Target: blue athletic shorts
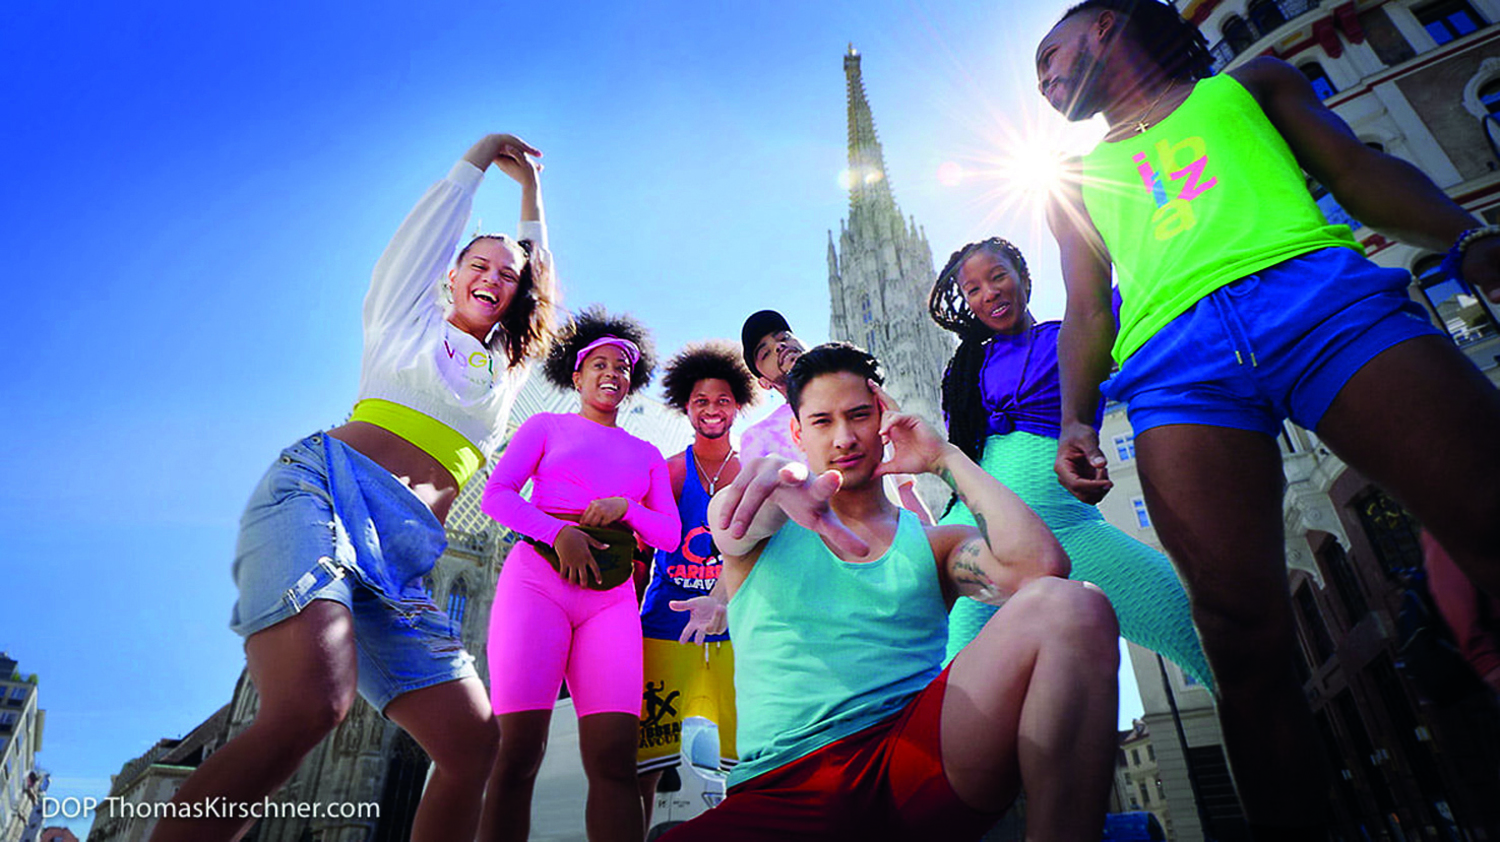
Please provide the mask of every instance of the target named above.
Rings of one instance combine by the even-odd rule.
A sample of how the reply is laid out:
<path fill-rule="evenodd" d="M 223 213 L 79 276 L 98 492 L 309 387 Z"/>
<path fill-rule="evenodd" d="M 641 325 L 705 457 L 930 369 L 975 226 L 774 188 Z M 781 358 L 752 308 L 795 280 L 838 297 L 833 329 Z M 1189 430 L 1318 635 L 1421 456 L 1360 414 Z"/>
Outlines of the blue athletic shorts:
<path fill-rule="evenodd" d="M 335 600 L 351 611 L 358 659 L 358 690 L 378 711 L 406 692 L 478 674 L 450 618 L 427 596 L 422 580 L 447 546 L 443 528 L 429 509 L 388 471 L 337 439 L 316 433 L 286 448 L 262 478 L 243 513 L 232 572 L 240 594 L 229 625 L 245 638 L 298 614 L 315 599 Z"/>
<path fill-rule="evenodd" d="M 1411 275 L 1403 270 L 1380 267 L 1348 248 L 1330 247 L 1298 256 L 1226 285 L 1204 297 L 1143 344 L 1103 386 L 1106 397 L 1128 404 L 1129 419 L 1136 435 L 1154 426 L 1195 424 L 1253 430 L 1276 436 L 1285 418 L 1314 431 L 1341 388 L 1367 362 L 1394 345 L 1419 336 L 1443 335 L 1406 292 Z"/>

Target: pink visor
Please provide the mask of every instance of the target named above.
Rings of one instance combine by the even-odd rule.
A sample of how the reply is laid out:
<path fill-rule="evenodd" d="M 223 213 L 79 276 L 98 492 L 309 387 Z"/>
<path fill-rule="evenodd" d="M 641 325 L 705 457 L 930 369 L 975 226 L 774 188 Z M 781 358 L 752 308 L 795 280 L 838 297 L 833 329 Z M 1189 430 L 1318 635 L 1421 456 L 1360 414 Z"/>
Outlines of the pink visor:
<path fill-rule="evenodd" d="M 639 348 L 631 341 L 623 338 L 607 335 L 595 340 L 587 345 L 576 354 L 574 371 L 579 370 L 588 354 L 593 350 L 604 345 L 614 345 L 622 351 L 632 368 L 640 358 Z"/>

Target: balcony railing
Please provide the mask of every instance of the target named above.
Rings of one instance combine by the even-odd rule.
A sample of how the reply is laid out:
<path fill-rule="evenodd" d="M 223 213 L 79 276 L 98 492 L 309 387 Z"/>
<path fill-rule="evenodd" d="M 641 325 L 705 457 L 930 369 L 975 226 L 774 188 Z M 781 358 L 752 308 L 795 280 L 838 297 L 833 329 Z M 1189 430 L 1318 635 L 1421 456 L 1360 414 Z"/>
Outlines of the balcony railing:
<path fill-rule="evenodd" d="M 1237 56 L 1285 24 L 1318 8 L 1320 0 L 1267 0 L 1267 2 L 1255 3 L 1240 20 L 1244 28 L 1238 32 L 1239 38 L 1225 37 L 1211 46 L 1210 50 L 1213 60 L 1212 69 L 1216 74 Z M 1235 40 L 1242 42 L 1236 46 Z"/>

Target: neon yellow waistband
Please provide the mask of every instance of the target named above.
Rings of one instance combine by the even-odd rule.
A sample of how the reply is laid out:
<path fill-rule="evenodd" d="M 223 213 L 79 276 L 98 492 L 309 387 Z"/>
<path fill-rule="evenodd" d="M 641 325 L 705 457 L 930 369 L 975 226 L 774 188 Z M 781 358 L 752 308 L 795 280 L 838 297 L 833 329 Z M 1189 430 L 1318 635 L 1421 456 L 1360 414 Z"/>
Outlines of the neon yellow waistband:
<path fill-rule="evenodd" d="M 461 488 L 484 464 L 485 460 L 481 450 L 460 433 L 430 416 L 405 406 L 381 399 L 369 398 L 357 402 L 349 420 L 371 423 L 404 438 L 430 455 L 452 474 Z"/>

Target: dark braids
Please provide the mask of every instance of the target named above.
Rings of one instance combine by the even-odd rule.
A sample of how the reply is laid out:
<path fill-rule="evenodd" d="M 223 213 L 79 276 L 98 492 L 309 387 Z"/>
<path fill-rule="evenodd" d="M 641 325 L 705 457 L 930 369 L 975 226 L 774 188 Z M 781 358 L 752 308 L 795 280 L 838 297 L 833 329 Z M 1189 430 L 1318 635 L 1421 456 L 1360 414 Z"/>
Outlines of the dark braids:
<path fill-rule="evenodd" d="M 985 357 L 985 344 L 995 335 L 970 309 L 959 287 L 958 276 L 962 266 L 969 257 L 983 250 L 992 250 L 1002 254 L 1011 261 L 1029 290 L 1030 278 L 1026 260 L 1017 247 L 1003 238 L 993 237 L 969 244 L 954 252 L 936 279 L 929 298 L 929 314 L 938 325 L 959 335 L 961 343 L 946 367 L 941 385 L 942 407 L 948 426 L 948 440 L 959 448 L 976 463 L 982 458 L 988 426 L 988 415 L 983 406 L 979 380 Z"/>
<path fill-rule="evenodd" d="M 1084 0 L 1066 11 L 1060 20 L 1088 11 L 1112 11 L 1124 18 L 1122 34 L 1129 37 L 1157 61 L 1171 79 L 1190 81 L 1211 76 L 1213 59 L 1206 40 L 1198 28 L 1184 20 L 1175 8 L 1158 0 Z"/>

